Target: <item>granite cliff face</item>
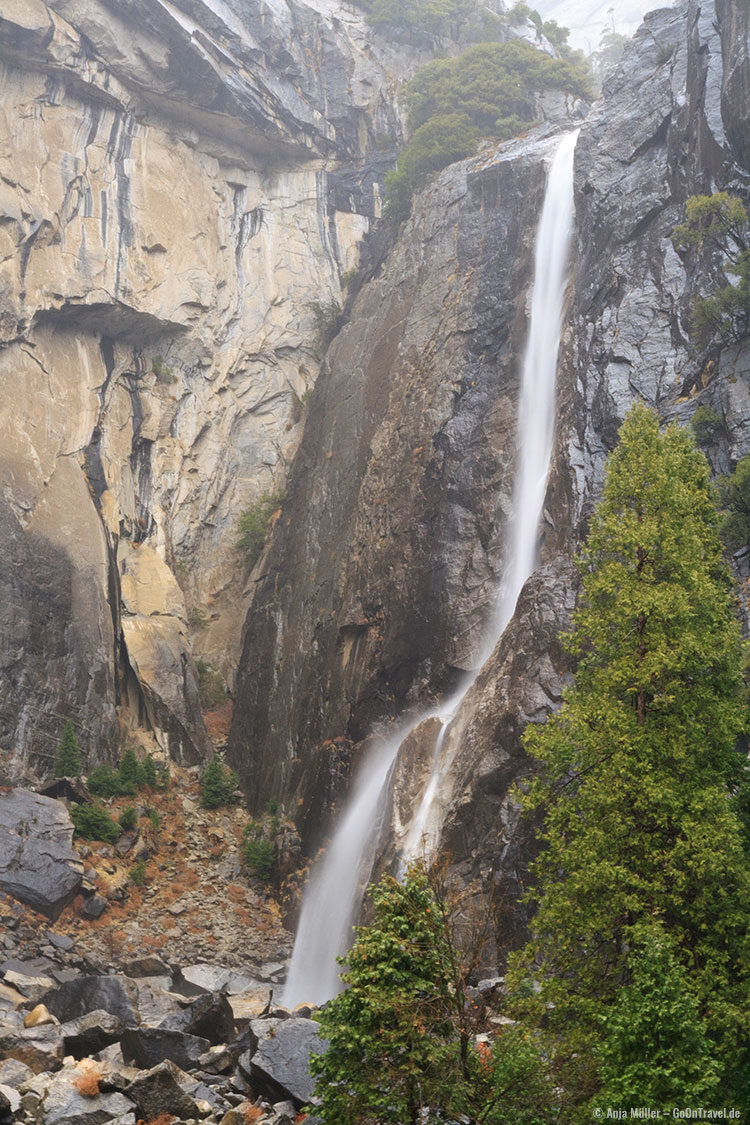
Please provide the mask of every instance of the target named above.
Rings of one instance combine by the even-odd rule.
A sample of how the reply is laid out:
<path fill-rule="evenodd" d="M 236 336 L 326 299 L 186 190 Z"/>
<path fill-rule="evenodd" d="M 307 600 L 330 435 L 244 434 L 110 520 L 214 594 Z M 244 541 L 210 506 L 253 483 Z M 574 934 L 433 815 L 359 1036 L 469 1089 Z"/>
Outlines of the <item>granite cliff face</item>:
<path fill-rule="evenodd" d="M 277 796 L 296 817 L 310 851 L 324 837 L 370 735 L 444 697 L 473 663 L 503 565 L 515 461 L 516 400 L 527 325 L 532 251 L 550 157 L 562 133 L 581 126 L 576 156 L 577 240 L 561 350 L 556 445 L 542 528 L 540 566 L 521 595 L 516 616 L 463 703 L 449 737 L 440 803 L 444 838 L 462 873 L 492 895 L 506 942 L 523 920 L 507 911 L 523 880 L 532 841 L 507 795 L 510 784 L 530 768 L 520 749 L 520 732 L 558 705 L 569 666 L 557 638 L 576 602 L 577 578 L 571 562 L 601 485 L 603 463 L 630 402 L 639 397 L 686 424 L 699 402 L 713 406 L 726 425 L 709 454 L 717 473 L 750 451 L 750 348 L 743 344 L 700 358 L 688 345 L 687 320 L 693 296 L 708 289 L 719 263 L 675 250 L 669 237 L 690 194 L 724 187 L 746 194 L 750 175 L 750 16 L 741 0 L 688 0 L 648 17 L 592 110 L 547 97 L 534 132 L 446 169 L 423 194 L 388 254 L 382 234 L 367 240 L 380 209 L 380 185 L 402 131 L 397 84 L 428 56 L 423 45 L 386 43 L 334 0 L 119 0 L 0 0 L 0 371 L 0 742 L 22 759 L 49 754 L 68 715 L 92 758 L 112 757 L 125 736 L 136 736 L 186 762 L 200 759 L 209 748 L 198 697 L 194 655 L 236 681 L 230 756 L 256 809 Z M 427 725 L 416 729 L 395 765 L 381 859 L 392 859 L 425 778 L 430 741 Z M 263 493 L 286 484 L 287 494 L 268 549 L 250 575 L 234 547 L 239 513 Z M 321 362 L 313 304 L 345 301 L 346 322 Z M 344 274 L 362 264 L 354 293 L 342 286 Z"/>
<path fill-rule="evenodd" d="M 319 378 L 282 515 L 247 625 L 231 750 L 256 805 L 275 795 L 300 809 L 299 820 L 309 847 L 317 843 L 373 728 L 447 693 L 458 669 L 469 667 L 502 561 L 514 459 L 515 400 L 525 331 L 530 256 L 553 133 L 576 124 L 559 116 L 538 133 L 446 170 L 424 195 L 381 271 L 363 286 Z M 577 580 L 571 561 L 601 486 L 603 465 L 628 406 L 639 397 L 686 424 L 698 404 L 709 403 L 725 418 L 725 435 L 708 452 L 718 472 L 749 451 L 748 346 L 735 346 L 711 357 L 696 357 L 687 340 L 687 317 L 692 298 L 709 287 L 716 263 L 676 253 L 669 237 L 690 194 L 718 189 L 747 190 L 748 99 L 742 97 L 750 55 L 744 4 L 692 1 L 649 15 L 581 128 L 576 155 L 577 245 L 561 354 L 556 445 L 542 530 L 541 567 L 526 586 L 513 621 L 452 723 L 441 795 L 443 838 L 466 878 L 476 878 L 494 900 L 503 941 L 513 941 L 520 918 L 507 912 L 523 880 L 531 842 L 507 796 L 510 783 L 529 770 L 518 740 L 526 722 L 541 721 L 558 703 L 569 665 L 556 639 L 575 603 Z M 383 855 L 386 862 L 423 787 L 434 733 L 417 728 L 397 761 Z"/>
<path fill-rule="evenodd" d="M 304 397 L 320 367 L 311 301 L 341 301 L 341 274 L 357 265 L 360 241 L 379 209 L 378 182 L 402 127 L 392 93 L 420 52 L 373 43 L 357 16 L 325 6 L 322 13 L 304 4 L 129 0 L 112 6 L 100 0 L 3 0 L 0 4 L 0 366 L 4 391 L 0 408 L 0 615 L 0 742 L 22 758 L 51 752 L 65 716 L 74 718 L 81 743 L 97 758 L 113 755 L 123 730 L 150 730 L 173 757 L 195 761 L 207 748 L 191 653 L 199 653 L 232 680 L 242 620 L 253 589 L 234 544 L 239 513 L 263 492 L 281 485 L 300 438 Z"/>

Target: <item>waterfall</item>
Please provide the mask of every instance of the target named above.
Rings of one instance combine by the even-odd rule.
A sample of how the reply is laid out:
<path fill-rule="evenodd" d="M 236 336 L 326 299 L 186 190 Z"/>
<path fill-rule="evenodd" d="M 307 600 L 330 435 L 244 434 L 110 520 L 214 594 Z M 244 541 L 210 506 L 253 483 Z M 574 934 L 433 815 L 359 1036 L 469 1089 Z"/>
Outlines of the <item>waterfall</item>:
<path fill-rule="evenodd" d="M 289 1006 L 302 1002 L 324 1003 L 341 989 L 336 958 L 347 951 L 363 889 L 371 873 L 378 825 L 390 771 L 405 737 L 427 718 L 437 717 L 442 723 L 434 748 L 430 777 L 405 837 L 402 851 L 406 859 L 431 850 L 440 835 L 438 794 L 444 771 L 442 750 L 448 728 L 513 615 L 519 592 L 535 566 L 538 527 L 542 512 L 553 441 L 556 372 L 573 216 L 573 171 L 576 132 L 562 138 L 550 167 L 543 207 L 537 233 L 529 331 L 519 398 L 517 435 L 518 456 L 506 556 L 494 610 L 487 628 L 477 668 L 445 703 L 419 715 L 417 720 L 388 739 L 375 740 L 353 787 L 346 812 L 322 861 L 313 873 L 305 894 L 283 1001 Z"/>

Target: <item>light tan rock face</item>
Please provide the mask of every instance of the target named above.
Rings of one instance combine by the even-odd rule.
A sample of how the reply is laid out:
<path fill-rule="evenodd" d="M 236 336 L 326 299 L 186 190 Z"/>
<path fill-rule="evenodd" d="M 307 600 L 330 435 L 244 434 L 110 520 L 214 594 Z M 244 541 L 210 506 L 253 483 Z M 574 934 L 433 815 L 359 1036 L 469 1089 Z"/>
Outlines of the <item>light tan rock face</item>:
<path fill-rule="evenodd" d="M 20 755 L 51 753 L 64 717 L 73 716 L 83 746 L 97 758 L 113 757 L 124 728 L 146 725 L 173 757 L 194 762 L 207 748 L 191 655 L 193 648 L 231 679 L 238 655 L 240 629 L 253 587 L 235 547 L 238 514 L 265 491 L 282 486 L 299 439 L 306 394 L 320 367 L 312 302 L 342 301 L 340 274 L 358 263 L 359 244 L 378 208 L 375 182 L 389 162 L 381 138 L 400 129 L 392 91 L 416 57 L 374 44 L 351 12 L 228 0 L 124 0 L 115 7 L 98 0 L 0 0 L 0 479 L 4 523 L 0 536 L 0 590 L 4 602 L 0 656 L 0 741 Z"/>

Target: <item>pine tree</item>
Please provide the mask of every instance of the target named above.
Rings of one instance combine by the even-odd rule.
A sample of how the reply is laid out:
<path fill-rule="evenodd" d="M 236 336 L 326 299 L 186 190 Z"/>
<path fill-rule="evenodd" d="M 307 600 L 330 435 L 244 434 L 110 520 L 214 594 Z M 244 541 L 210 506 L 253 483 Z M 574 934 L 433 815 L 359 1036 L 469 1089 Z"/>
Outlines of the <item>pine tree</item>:
<path fill-rule="evenodd" d="M 515 959 L 510 979 L 516 987 L 534 977 L 541 991 L 525 1003 L 527 1014 L 546 1020 L 561 1085 L 579 1107 L 599 1090 L 601 1081 L 596 1063 L 601 1021 L 631 973 L 631 928 L 652 918 L 662 923 L 685 974 L 714 1051 L 729 1072 L 741 1062 L 748 1009 L 747 922 L 750 905 L 750 879 L 731 791 L 738 786 L 744 759 L 734 749 L 744 725 L 739 631 L 733 610 L 730 577 L 722 559 L 707 464 L 686 432 L 672 426 L 661 436 L 654 413 L 639 405 L 629 413 L 609 463 L 602 502 L 592 520 L 588 543 L 580 560 L 585 594 L 568 645 L 579 660 L 575 683 L 559 713 L 542 726 L 528 729 L 525 745 L 545 769 L 524 800 L 527 807 L 545 811 L 544 848 L 534 867 L 536 912 L 529 944 Z M 570 1110 L 569 1120 L 590 1120 L 590 1112 Z"/>
<path fill-rule="evenodd" d="M 82 761 L 80 748 L 72 721 L 68 719 L 64 725 L 54 764 L 54 776 L 59 777 L 75 777 L 81 774 Z"/>
<path fill-rule="evenodd" d="M 431 1105 L 447 1110 L 459 1103 L 462 1084 L 460 1045 L 453 1028 L 454 1001 L 450 991 L 450 954 L 438 910 L 424 870 L 415 865 L 401 884 L 388 875 L 370 889 L 375 914 L 371 925 L 358 927 L 356 943 L 345 960 L 346 970 L 341 977 L 348 987 L 320 1012 L 321 1033 L 330 1043 L 326 1054 L 314 1060 L 312 1069 L 318 1080 L 316 1091 L 322 1102 L 314 1111 L 328 1125 L 353 1125 L 361 1121 L 376 1121 L 382 1125 L 405 1125 L 422 1120 L 421 1109 Z"/>
<path fill-rule="evenodd" d="M 218 757 L 214 756 L 207 765 L 201 777 L 201 797 L 200 802 L 203 808 L 215 808 L 232 803 L 234 791 L 238 784 L 239 779 L 236 773 L 224 765 Z"/>

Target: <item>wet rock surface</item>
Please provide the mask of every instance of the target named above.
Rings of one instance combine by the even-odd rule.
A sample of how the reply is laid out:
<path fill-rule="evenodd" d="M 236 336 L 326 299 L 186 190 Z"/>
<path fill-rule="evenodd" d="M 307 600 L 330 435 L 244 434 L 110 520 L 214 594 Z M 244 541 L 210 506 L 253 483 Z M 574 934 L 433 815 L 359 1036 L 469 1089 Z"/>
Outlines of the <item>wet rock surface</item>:
<path fill-rule="evenodd" d="M 14 789 L 8 793 L 0 794 L 0 889 L 55 919 L 75 897 L 80 887 L 83 875 L 83 864 L 72 848 L 73 825 L 64 806 L 52 799 L 24 789 Z"/>

